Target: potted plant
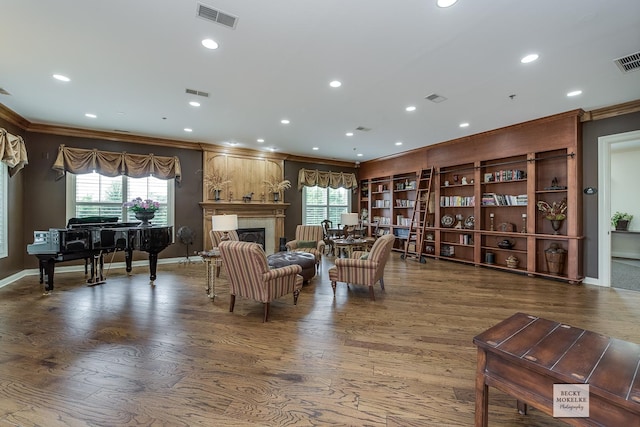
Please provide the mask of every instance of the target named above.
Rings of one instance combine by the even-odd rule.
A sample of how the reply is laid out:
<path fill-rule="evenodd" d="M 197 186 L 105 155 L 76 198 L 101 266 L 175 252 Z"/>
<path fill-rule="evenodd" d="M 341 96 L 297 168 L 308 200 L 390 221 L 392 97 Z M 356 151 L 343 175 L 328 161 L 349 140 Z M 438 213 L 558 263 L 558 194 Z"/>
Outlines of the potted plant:
<path fill-rule="evenodd" d="M 551 205 L 547 202 L 542 200 L 537 202 L 537 206 L 538 210 L 542 213 L 545 218 L 550 221 L 555 234 L 558 234 L 563 222 L 566 218 L 567 206 L 567 202 L 565 198 L 559 202 L 553 202 Z"/>
<path fill-rule="evenodd" d="M 215 172 L 214 173 L 204 176 L 203 182 L 207 185 L 209 191 L 213 191 L 214 195 L 214 200 L 219 202 L 220 198 L 221 191 L 225 189 L 232 181 L 227 178 Z"/>
<path fill-rule="evenodd" d="M 622 231 L 627 231 L 630 222 L 634 216 L 628 213 L 623 213 L 616 211 L 611 219 L 612 226 L 617 230 Z"/>
<path fill-rule="evenodd" d="M 272 193 L 274 202 L 278 202 L 280 199 L 280 193 L 285 190 L 291 188 L 291 183 L 289 180 L 285 180 L 278 182 L 274 180 L 270 181 L 264 181 L 268 191 Z"/>
<path fill-rule="evenodd" d="M 140 225 L 145 227 L 150 226 L 149 220 L 153 219 L 157 210 L 159 210 L 160 206 L 159 202 L 148 199 L 144 200 L 139 197 L 123 204 L 123 206 L 133 211 L 136 218 L 142 221 Z"/>

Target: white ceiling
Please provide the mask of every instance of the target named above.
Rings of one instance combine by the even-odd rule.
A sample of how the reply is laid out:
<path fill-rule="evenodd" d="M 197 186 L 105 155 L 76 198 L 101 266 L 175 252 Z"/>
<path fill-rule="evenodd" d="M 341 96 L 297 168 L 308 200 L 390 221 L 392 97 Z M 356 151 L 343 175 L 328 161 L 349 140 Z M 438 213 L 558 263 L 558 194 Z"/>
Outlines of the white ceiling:
<path fill-rule="evenodd" d="M 350 161 L 363 161 L 578 108 L 589 110 L 640 99 L 640 70 L 623 74 L 613 60 L 640 51 L 640 0 L 461 0 L 449 9 L 437 8 L 434 0 L 202 0 L 205 5 L 239 17 L 235 30 L 196 17 L 196 0 L 55 0 L 0 0 L 0 86 L 11 95 L 0 95 L 0 102 L 31 122 L 104 130 L 208 143 L 238 142 L 241 147 L 263 150 L 273 146 L 278 152 Z M 206 50 L 199 41 L 210 37 L 221 45 L 218 50 Z M 438 105 L 423 98 L 436 92 L 448 99 Z M 209 99 L 186 95 L 186 88 L 209 92 Z M 520 58 L 534 52 L 541 56 L 535 63 L 521 64 Z M 69 84 L 53 80 L 54 72 L 71 77 Z M 331 89 L 327 83 L 336 78 L 344 83 L 340 89 Z M 570 99 L 565 93 L 580 88 L 584 94 Z M 200 108 L 188 106 L 189 100 L 200 100 Z M 411 104 L 418 108 L 410 114 L 404 109 Z M 84 117 L 87 112 L 97 114 L 96 120 Z M 279 123 L 284 117 L 292 121 L 286 126 Z M 360 126 L 372 129 L 367 132 L 354 130 Z M 460 129 L 461 121 L 471 125 Z"/>

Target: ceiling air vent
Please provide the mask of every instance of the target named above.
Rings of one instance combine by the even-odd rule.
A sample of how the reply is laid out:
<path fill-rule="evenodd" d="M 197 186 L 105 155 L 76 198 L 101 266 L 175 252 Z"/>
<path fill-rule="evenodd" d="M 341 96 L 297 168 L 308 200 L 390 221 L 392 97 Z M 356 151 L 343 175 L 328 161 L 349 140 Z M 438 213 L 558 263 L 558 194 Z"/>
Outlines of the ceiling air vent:
<path fill-rule="evenodd" d="M 204 19 L 223 25 L 234 30 L 237 23 L 238 17 L 229 14 L 212 8 L 203 4 L 199 3 L 197 5 L 197 16 Z"/>
<path fill-rule="evenodd" d="M 447 98 L 437 94 L 432 94 L 427 96 L 424 98 L 435 103 L 439 103 L 445 101 Z"/>
<path fill-rule="evenodd" d="M 626 73 L 640 69 L 640 52 L 637 52 L 615 60 L 614 61 L 623 73 Z"/>
<path fill-rule="evenodd" d="M 367 128 L 363 126 L 359 126 L 355 128 L 357 129 L 355 130 L 360 131 L 367 132 L 371 130 L 370 128 Z"/>
<path fill-rule="evenodd" d="M 10 93 L 3 88 L 0 87 L 0 94 L 5 95 L 9 95 L 10 97 Z"/>
<path fill-rule="evenodd" d="M 187 87 L 186 92 L 188 94 L 195 95 L 205 97 L 209 97 L 209 93 L 202 91 L 195 90 L 193 89 L 188 89 Z"/>

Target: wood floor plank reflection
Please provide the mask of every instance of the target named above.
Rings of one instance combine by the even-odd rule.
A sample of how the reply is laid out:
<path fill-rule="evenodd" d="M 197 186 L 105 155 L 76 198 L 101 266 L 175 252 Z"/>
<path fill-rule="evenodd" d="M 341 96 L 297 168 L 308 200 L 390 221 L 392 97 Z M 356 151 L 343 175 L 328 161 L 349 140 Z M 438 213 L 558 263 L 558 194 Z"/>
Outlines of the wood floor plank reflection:
<path fill-rule="evenodd" d="M 304 287 L 296 307 L 289 295 L 272 303 L 269 323 L 262 323 L 262 305 L 239 297 L 233 314 L 228 312 L 228 286 L 223 272 L 217 286 L 218 297 L 213 303 L 205 293 L 205 268 L 203 264 L 160 265 L 155 287 L 149 286 L 146 268 L 138 267 L 130 277 L 121 270 L 112 270 L 106 284 L 93 287 L 84 286 L 82 273 L 57 273 L 55 293 L 44 297 L 34 275 L 0 289 L 0 425 L 33 426 L 110 426 L 145 425 L 198 426 L 296 426 L 319 425 L 388 426 L 473 426 L 476 353 L 472 337 L 518 311 L 568 323 L 628 341 L 640 342 L 640 293 L 544 280 L 443 261 L 429 260 L 424 264 L 402 260 L 394 253 L 385 273 L 386 293 L 376 289 L 376 302 L 371 302 L 366 288 L 339 283 L 334 300 L 327 271 L 333 258 L 324 258 L 320 274 Z M 533 409 L 527 417 L 517 414 L 514 398 L 490 389 L 490 426 L 558 426 L 566 425 Z"/>

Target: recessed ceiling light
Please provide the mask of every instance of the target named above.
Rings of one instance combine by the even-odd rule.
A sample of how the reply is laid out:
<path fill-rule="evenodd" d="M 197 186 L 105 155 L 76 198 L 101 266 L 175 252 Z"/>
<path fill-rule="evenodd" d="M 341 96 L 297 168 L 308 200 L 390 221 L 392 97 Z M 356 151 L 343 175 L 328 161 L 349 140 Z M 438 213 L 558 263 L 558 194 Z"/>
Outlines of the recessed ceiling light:
<path fill-rule="evenodd" d="M 437 6 L 442 8 L 446 8 L 451 6 L 453 5 L 458 1 L 456 0 L 437 0 Z"/>
<path fill-rule="evenodd" d="M 281 122 L 281 124 L 290 124 L 290 120 L 286 119 L 282 119 Z"/>
<path fill-rule="evenodd" d="M 319 150 L 319 147 L 312 147 L 312 150 L 316 151 Z"/>
<path fill-rule="evenodd" d="M 408 112 L 412 112 L 416 110 L 416 107 L 414 106 L 409 106 L 404 109 Z"/>
<path fill-rule="evenodd" d="M 67 82 L 71 81 L 69 80 L 71 79 L 63 75 L 58 74 L 54 74 L 53 77 L 54 78 L 60 81 Z"/>
<path fill-rule="evenodd" d="M 357 157 L 361 157 L 364 155 L 362 153 L 358 153 L 357 156 Z"/>
<path fill-rule="evenodd" d="M 582 92 L 581 90 L 576 90 L 574 91 L 568 92 L 567 95 L 568 97 L 572 97 L 577 96 L 583 93 Z"/>
<path fill-rule="evenodd" d="M 184 128 L 184 131 L 187 132 L 191 132 L 194 130 L 190 128 Z"/>
<path fill-rule="evenodd" d="M 459 126 L 459 127 L 464 128 L 469 127 L 469 123 L 465 122 L 464 123 L 460 123 Z"/>
<path fill-rule="evenodd" d="M 226 142 L 226 144 L 232 147 L 238 146 L 240 144 L 237 142 Z"/>
<path fill-rule="evenodd" d="M 258 141 L 256 142 L 260 143 L 264 143 L 265 140 L 261 138 L 260 138 L 256 140 Z"/>
<path fill-rule="evenodd" d="M 395 142 L 396 147 L 397 146 L 400 146 L 404 144 L 402 143 L 404 142 L 399 141 Z"/>
<path fill-rule="evenodd" d="M 190 105 L 194 107 L 199 107 L 201 104 L 199 102 L 195 101 L 190 101 L 189 104 Z"/>
<path fill-rule="evenodd" d="M 268 150 L 272 152 L 276 151 L 276 148 L 274 147 L 269 147 Z"/>
<path fill-rule="evenodd" d="M 354 134 L 353 132 L 347 132 L 345 135 L 350 137 L 351 136 L 355 135 Z"/>
<path fill-rule="evenodd" d="M 219 47 L 218 43 L 211 39 L 205 39 L 201 42 L 204 47 L 205 47 L 212 50 L 216 49 Z"/>
<path fill-rule="evenodd" d="M 521 63 L 529 63 L 534 61 L 538 59 L 540 55 L 536 54 L 530 54 L 528 55 L 527 55 L 521 59 Z"/>
<path fill-rule="evenodd" d="M 337 88 L 341 86 L 343 84 L 339 81 L 336 80 L 332 81 L 328 84 L 333 88 Z"/>
<path fill-rule="evenodd" d="M 92 113 L 86 113 L 85 116 L 89 118 L 97 118 L 97 115 Z"/>

